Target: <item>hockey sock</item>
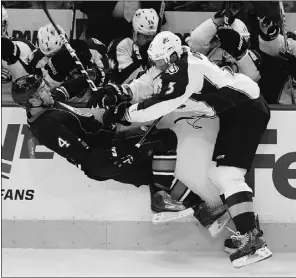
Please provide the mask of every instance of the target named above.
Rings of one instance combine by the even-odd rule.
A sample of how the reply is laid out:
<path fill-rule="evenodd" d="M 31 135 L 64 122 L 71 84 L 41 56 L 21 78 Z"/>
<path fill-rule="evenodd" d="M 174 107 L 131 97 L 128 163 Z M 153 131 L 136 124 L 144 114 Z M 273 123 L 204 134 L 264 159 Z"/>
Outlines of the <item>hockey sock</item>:
<path fill-rule="evenodd" d="M 229 210 L 229 212 L 236 227 L 237 231 L 238 231 L 242 234 L 244 234 L 248 232 L 254 228 L 255 220 L 254 211 L 253 206 L 252 193 L 248 191 L 237 191 L 239 192 L 235 192 L 232 194 L 226 194 L 229 192 L 225 192 L 225 196 L 226 198 L 225 200 Z"/>
<path fill-rule="evenodd" d="M 196 194 L 192 191 L 183 183 L 179 180 L 175 178 L 171 186 L 170 192 L 171 198 L 178 201 L 182 201 L 186 207 L 188 207 L 197 206 L 203 202 L 204 202 L 200 197 L 200 196 Z"/>
<path fill-rule="evenodd" d="M 175 152 L 170 153 L 162 154 L 157 154 L 153 156 L 152 166 L 153 176 L 154 185 L 160 189 L 163 190 L 169 190 L 173 180 L 174 180 L 174 175 L 176 164 L 176 160 L 177 156 Z"/>

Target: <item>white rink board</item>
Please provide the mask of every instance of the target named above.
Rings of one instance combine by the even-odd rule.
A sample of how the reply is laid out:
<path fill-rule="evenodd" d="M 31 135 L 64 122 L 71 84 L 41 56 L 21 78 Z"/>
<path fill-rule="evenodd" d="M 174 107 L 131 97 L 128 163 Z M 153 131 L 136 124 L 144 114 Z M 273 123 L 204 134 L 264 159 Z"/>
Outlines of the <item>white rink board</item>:
<path fill-rule="evenodd" d="M 139 188 L 111 181 L 101 182 L 88 179 L 81 171 L 54 153 L 53 159 L 29 159 L 19 158 L 25 137 L 21 134 L 22 126 L 26 123 L 24 110 L 20 108 L 4 108 L 2 110 L 2 147 L 6 137 L 12 142 L 13 138 L 8 136 L 7 125 L 20 124 L 17 136 L 17 141 L 12 162 L 4 160 L 1 161 L 11 165 L 10 173 L 5 175 L 10 179 L 2 179 L 2 191 L 21 189 L 34 190 L 34 200 L 12 200 L 2 195 L 2 219 L 53 219 L 102 220 L 118 220 L 122 221 L 129 220 L 146 221 L 151 219 L 150 203 L 148 189 L 145 185 Z M 219 199 L 215 189 L 207 177 L 207 172 L 210 162 L 218 126 L 218 120 L 203 119 L 198 122 L 204 128 L 195 130 L 183 121 L 173 124 L 173 120 L 181 115 L 176 113 L 168 116 L 161 122 L 160 127 L 171 127 L 176 131 L 179 140 L 178 153 L 178 159 L 176 172 L 178 177 L 193 190 L 198 193 L 210 203 L 217 203 Z M 257 169 L 255 176 L 255 200 L 256 210 L 263 222 L 296 223 L 296 202 L 295 198 L 296 184 L 296 158 L 289 168 L 291 178 L 288 181 L 293 194 L 288 198 L 280 194 L 275 187 L 272 178 L 273 169 Z M 272 116 L 268 129 L 277 129 L 277 145 L 260 145 L 257 154 L 274 154 L 277 160 L 284 155 L 295 152 L 296 132 L 290 124 L 296 121 L 296 111 L 272 111 Z M 37 146 L 36 151 L 50 153 L 52 152 L 43 146 Z M 27 147 L 27 142 L 23 145 Z"/>

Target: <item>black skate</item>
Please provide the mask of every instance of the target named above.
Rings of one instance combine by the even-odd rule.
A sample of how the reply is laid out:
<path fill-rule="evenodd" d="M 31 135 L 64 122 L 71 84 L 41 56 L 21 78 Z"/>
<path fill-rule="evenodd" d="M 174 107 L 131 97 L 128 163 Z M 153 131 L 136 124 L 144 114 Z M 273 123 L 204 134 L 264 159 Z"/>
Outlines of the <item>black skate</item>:
<path fill-rule="evenodd" d="M 263 233 L 257 225 L 251 231 L 243 235 L 238 232 L 232 238 L 237 240 L 240 243 L 237 251 L 230 255 L 230 259 L 234 267 L 241 267 L 263 260 L 268 258 L 272 256 L 272 252 L 267 248 L 267 244 L 263 237 Z"/>
<path fill-rule="evenodd" d="M 225 240 L 224 243 L 224 251 L 230 254 L 231 254 L 235 253 L 238 249 L 241 243 L 241 241 L 235 236 L 231 236 L 231 238 Z M 261 235 L 263 235 L 263 231 L 260 228 L 259 224 L 259 220 L 258 215 L 255 220 L 256 222 L 256 228 L 260 231 Z M 232 233 L 233 231 L 229 229 Z"/>
<path fill-rule="evenodd" d="M 198 207 L 194 209 L 194 215 L 200 223 L 200 224 L 208 229 L 212 236 L 217 236 L 223 229 L 231 218 L 227 210 L 225 205 L 221 204 L 215 206 L 211 206 L 205 203 L 201 203 Z"/>
<path fill-rule="evenodd" d="M 154 224 L 167 222 L 193 214 L 193 210 L 191 208 L 187 209 L 186 208 L 182 202 L 174 200 L 171 197 L 166 191 L 157 191 L 153 196 L 151 202 L 151 208 L 154 213 L 152 221 Z"/>

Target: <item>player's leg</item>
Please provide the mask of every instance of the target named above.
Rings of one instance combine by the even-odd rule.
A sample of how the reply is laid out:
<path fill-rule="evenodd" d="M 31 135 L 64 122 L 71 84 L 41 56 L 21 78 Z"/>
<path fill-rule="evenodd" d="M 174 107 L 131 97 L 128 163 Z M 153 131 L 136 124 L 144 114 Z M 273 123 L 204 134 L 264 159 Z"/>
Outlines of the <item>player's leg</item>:
<path fill-rule="evenodd" d="M 225 206 L 221 205 L 214 206 L 210 206 L 197 194 L 192 191 L 181 181 L 175 177 L 175 174 L 177 155 L 176 151 L 177 147 L 177 138 L 175 134 L 172 130 L 164 129 L 155 131 L 151 135 L 150 140 L 156 140 L 160 138 L 161 142 L 155 150 L 152 162 L 153 182 L 150 186 L 152 202 L 151 203 L 153 212 L 162 212 L 167 210 L 165 203 L 167 203 L 169 207 L 173 208 L 173 204 L 178 204 L 175 210 L 180 211 L 180 204 L 184 205 L 183 209 L 188 208 L 186 209 L 192 208 L 195 216 L 204 227 L 210 228 L 212 224 L 224 214 L 226 210 Z M 221 226 L 219 230 L 209 230 L 215 236 L 223 227 Z M 166 221 L 166 217 L 169 219 L 174 219 L 174 216 L 168 215 L 163 217 L 164 221 Z M 176 218 L 188 215 L 184 212 L 183 216 L 177 215 Z M 174 211 L 174 209 L 168 209 L 168 211 Z M 192 210 L 187 210 L 188 213 Z"/>
<path fill-rule="evenodd" d="M 256 262 L 271 256 L 271 252 L 267 249 L 263 234 L 255 217 L 253 205 L 253 194 L 252 189 L 245 183 L 245 174 L 250 168 L 261 138 L 265 130 L 270 117 L 269 110 L 264 101 L 259 100 L 251 106 L 247 106 L 231 110 L 220 117 L 220 129 L 218 134 L 213 156 L 213 160 L 217 161 L 217 167 L 212 167 L 209 171 L 209 176 L 215 186 L 220 190 L 222 199 L 224 199 L 237 230 L 237 234 L 233 236 L 238 249 L 229 257 L 235 267 L 237 267 Z"/>

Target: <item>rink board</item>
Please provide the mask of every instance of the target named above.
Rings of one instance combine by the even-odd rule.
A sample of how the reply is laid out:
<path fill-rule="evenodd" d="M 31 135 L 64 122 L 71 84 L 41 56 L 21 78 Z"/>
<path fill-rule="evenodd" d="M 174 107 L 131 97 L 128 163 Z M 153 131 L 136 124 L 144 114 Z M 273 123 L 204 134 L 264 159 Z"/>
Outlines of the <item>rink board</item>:
<path fill-rule="evenodd" d="M 2 107 L 2 243 L 4 248 L 90 248 L 144 250 L 206 251 L 221 250 L 224 238 L 229 235 L 226 230 L 218 239 L 212 239 L 204 229 L 197 226 L 197 222 L 193 217 L 162 225 L 152 225 L 151 220 L 150 202 L 148 188 L 144 186 L 137 188 L 131 185 L 122 184 L 113 181 L 99 182 L 88 179 L 82 172 L 62 158 L 43 146 L 37 145 L 34 159 L 30 154 L 28 146 L 28 134 L 24 110 L 17 107 Z M 296 252 L 295 236 L 296 232 L 296 131 L 295 127 L 296 117 L 296 109 L 278 110 L 277 105 L 272 112 L 271 121 L 259 147 L 254 164 L 255 168 L 254 175 L 248 178 L 250 186 L 254 188 L 255 194 L 254 203 L 270 247 L 275 251 Z M 201 119 L 198 124 L 202 129 L 194 129 L 183 120 L 174 125 L 174 120 L 184 114 L 173 113 L 163 119 L 159 126 L 172 128 L 178 136 L 178 160 L 175 175 L 212 205 L 220 201 L 216 190 L 209 180 L 207 175 L 218 127 L 218 119 Z"/>

